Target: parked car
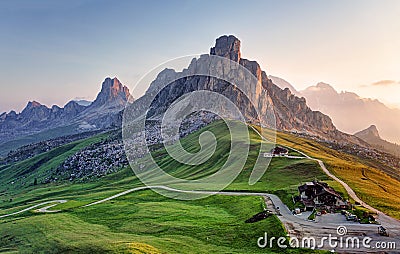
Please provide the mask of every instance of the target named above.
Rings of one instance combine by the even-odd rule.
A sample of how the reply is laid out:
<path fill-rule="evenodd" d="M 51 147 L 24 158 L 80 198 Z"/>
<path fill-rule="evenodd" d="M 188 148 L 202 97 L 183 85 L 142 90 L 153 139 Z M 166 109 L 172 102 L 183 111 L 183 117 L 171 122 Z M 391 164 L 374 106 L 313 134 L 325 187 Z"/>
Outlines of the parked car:
<path fill-rule="evenodd" d="M 346 215 L 346 220 L 349 221 L 357 221 L 358 219 L 356 215 L 352 214 L 350 214 L 350 213 Z"/>
<path fill-rule="evenodd" d="M 385 228 L 381 226 L 379 226 L 378 229 L 378 234 L 382 236 L 387 236 L 388 238 L 389 234 Z"/>

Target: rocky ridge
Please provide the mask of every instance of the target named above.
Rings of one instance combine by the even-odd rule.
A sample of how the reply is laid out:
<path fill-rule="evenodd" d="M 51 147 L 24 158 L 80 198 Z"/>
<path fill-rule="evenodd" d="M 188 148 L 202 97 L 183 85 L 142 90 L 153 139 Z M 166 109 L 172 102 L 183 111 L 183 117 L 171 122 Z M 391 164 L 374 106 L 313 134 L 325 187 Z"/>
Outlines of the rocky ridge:
<path fill-rule="evenodd" d="M 117 78 L 106 78 L 102 85 L 101 90 L 97 96 L 96 100 L 87 106 L 81 105 L 75 101 L 70 101 L 63 107 L 54 105 L 50 108 L 35 101 L 30 101 L 20 114 L 13 111 L 6 113 L 0 114 L 0 144 L 8 141 L 59 127 L 73 125 L 73 133 L 78 133 L 84 131 L 107 128 L 114 125 L 117 126 L 121 121 L 120 113 L 124 108 L 125 104 L 133 101 L 128 88 L 121 83 Z"/>
<path fill-rule="evenodd" d="M 229 59 L 248 69 L 258 79 L 258 84 L 254 87 L 247 86 L 245 94 L 249 95 L 258 102 L 258 111 L 266 115 L 272 106 L 275 115 L 276 123 L 276 129 L 284 131 L 312 134 L 328 140 L 334 140 L 338 142 L 351 142 L 359 144 L 364 143 L 356 137 L 338 131 L 328 116 L 318 111 L 314 111 L 309 108 L 305 99 L 298 97 L 291 93 L 289 89 L 281 89 L 273 83 L 257 62 L 242 58 L 240 47 L 242 42 L 234 36 L 231 35 L 218 38 L 214 47 L 210 48 L 210 54 Z M 140 111 L 140 101 L 146 100 L 146 96 L 154 94 L 162 84 L 169 83 L 155 98 L 147 115 L 153 117 L 157 115 L 162 115 L 169 106 L 176 100 L 183 95 L 194 91 L 205 90 L 216 92 L 223 95 L 228 98 L 238 106 L 250 122 L 255 119 L 254 112 L 249 104 L 249 99 L 245 96 L 233 85 L 221 80 L 217 80 L 211 77 L 197 76 L 189 76 L 186 74 L 195 73 L 201 68 L 205 68 L 204 63 L 206 63 L 207 55 L 204 55 L 197 59 L 193 59 L 188 68 L 180 72 L 170 69 L 163 70 L 151 84 L 145 95 L 133 104 Z M 222 71 L 228 75 L 237 75 L 234 65 L 230 66 L 222 66 Z"/>

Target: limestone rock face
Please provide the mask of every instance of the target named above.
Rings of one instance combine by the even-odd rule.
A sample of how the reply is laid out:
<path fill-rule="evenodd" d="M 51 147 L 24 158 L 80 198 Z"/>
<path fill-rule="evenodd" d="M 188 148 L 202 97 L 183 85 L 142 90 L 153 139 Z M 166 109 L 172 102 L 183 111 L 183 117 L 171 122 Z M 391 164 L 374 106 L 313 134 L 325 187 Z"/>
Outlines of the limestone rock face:
<path fill-rule="evenodd" d="M 239 62 L 241 55 L 240 49 L 241 43 L 239 39 L 232 35 L 226 36 L 226 35 L 218 38 L 216 41 L 215 47 L 210 48 L 210 55 L 215 55 L 228 58 L 231 60 L 235 62 Z"/>
<path fill-rule="evenodd" d="M 131 96 L 129 92 L 129 89 L 125 86 L 116 78 L 110 79 L 112 78 L 106 78 L 102 84 L 102 88 L 96 99 L 89 107 L 92 108 L 104 106 L 111 107 L 124 107 L 127 102 L 132 100 Z"/>
<path fill-rule="evenodd" d="M 366 129 L 356 133 L 355 136 L 357 136 L 363 139 L 363 138 L 370 139 L 380 139 L 379 131 L 375 125 L 372 125 Z"/>
<path fill-rule="evenodd" d="M 170 69 L 166 69 L 160 73 L 150 86 L 144 97 L 154 93 L 161 84 L 167 84 L 174 81 L 166 87 L 156 96 L 148 113 L 148 116 L 154 116 L 162 114 L 173 102 L 183 95 L 198 90 L 205 90 L 217 92 L 228 98 L 237 105 L 248 120 L 251 121 L 255 118 L 254 111 L 244 93 L 250 96 L 251 101 L 258 101 L 258 111 L 262 114 L 267 114 L 268 109 L 272 106 L 276 121 L 276 126 L 278 130 L 291 131 L 315 135 L 319 136 L 325 139 L 359 143 L 358 139 L 352 136 L 339 132 L 333 124 L 329 117 L 317 111 L 313 111 L 308 107 L 305 99 L 296 96 L 291 93 L 289 89 L 282 89 L 275 85 L 268 77 L 257 62 L 242 58 L 240 50 L 241 42 L 235 37 L 230 35 L 218 38 L 214 47 L 210 48 L 210 54 L 227 58 L 238 63 L 246 68 L 258 79 L 258 85 L 249 84 L 242 93 L 233 85 L 223 81 L 211 77 L 197 76 L 189 76 L 187 74 L 196 73 L 203 68 L 209 68 L 202 64 L 207 55 L 202 56 L 198 59 L 193 59 L 189 66 L 181 72 L 176 72 Z M 239 81 L 240 77 L 235 76 L 237 73 L 233 66 L 218 66 L 218 64 L 214 67 L 220 72 L 233 77 Z M 140 98 L 137 102 L 144 100 L 146 98 Z M 140 104 L 135 106 L 140 109 Z"/>

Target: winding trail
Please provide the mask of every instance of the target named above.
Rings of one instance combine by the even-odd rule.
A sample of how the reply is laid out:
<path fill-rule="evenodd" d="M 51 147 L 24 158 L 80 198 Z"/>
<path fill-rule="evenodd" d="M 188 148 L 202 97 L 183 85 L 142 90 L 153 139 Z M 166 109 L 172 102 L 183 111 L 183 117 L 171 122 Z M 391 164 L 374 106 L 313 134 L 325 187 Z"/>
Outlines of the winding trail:
<path fill-rule="evenodd" d="M 153 188 L 157 188 L 156 187 L 148 186 L 141 186 L 143 187 L 139 187 L 131 189 L 125 191 L 109 197 L 92 203 L 85 205 L 82 207 L 87 207 L 95 205 L 106 202 L 107 201 L 117 198 L 121 196 L 126 195 L 132 192 L 142 190 Z M 165 186 L 161 186 L 161 188 L 163 187 Z"/>
<path fill-rule="evenodd" d="M 53 204 L 36 210 L 38 212 L 46 213 L 55 212 L 59 212 L 54 210 L 51 211 L 47 210 L 59 204 L 68 202 L 66 201 L 68 200 L 51 200 L 53 201 L 48 201 L 37 204 L 19 211 L 13 213 L 2 215 L 0 215 L 0 218 L 3 218 L 20 214 L 34 209 L 41 206 L 49 204 Z"/>

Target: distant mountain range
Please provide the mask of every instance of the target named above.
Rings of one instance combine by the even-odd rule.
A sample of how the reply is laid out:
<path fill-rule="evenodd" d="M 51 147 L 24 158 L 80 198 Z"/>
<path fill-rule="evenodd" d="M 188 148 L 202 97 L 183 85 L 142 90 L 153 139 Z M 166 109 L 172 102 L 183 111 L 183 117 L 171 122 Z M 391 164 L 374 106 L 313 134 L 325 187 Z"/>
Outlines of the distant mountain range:
<path fill-rule="evenodd" d="M 26 141 L 17 142 L 18 145 L 23 145 L 32 141 L 40 141 L 43 139 L 53 138 L 57 136 L 67 135 L 81 132 L 91 130 L 107 128 L 114 125 L 117 126 L 121 121 L 121 116 L 120 112 L 124 107 L 127 102 L 132 102 L 133 100 L 128 88 L 122 84 L 117 78 L 106 78 L 102 84 L 101 89 L 95 100 L 91 103 L 83 101 L 70 101 L 63 107 L 54 105 L 50 108 L 35 101 L 30 101 L 24 109 L 19 113 L 12 111 L 8 113 L 4 113 L 0 115 L 0 144 L 5 147 L 4 143 L 11 142 L 22 138 L 28 136 Z M 14 148 L 12 144 L 9 148 Z"/>
<path fill-rule="evenodd" d="M 281 78 L 270 76 L 271 79 L 283 89 L 287 88 L 300 96 L 306 98 L 308 104 L 312 109 L 320 111 L 328 115 L 332 118 L 334 124 L 342 131 L 349 133 L 356 133 L 356 136 L 361 138 L 365 141 L 381 148 L 384 147 L 389 151 L 398 155 L 399 147 L 395 143 L 400 143 L 400 137 L 399 133 L 400 127 L 400 110 L 390 108 L 377 100 L 362 98 L 356 94 L 351 92 L 342 92 L 338 93 L 333 87 L 328 84 L 321 82 L 314 86 L 311 86 L 302 91 L 298 91 L 288 82 Z M 369 135 L 364 135 L 366 131 L 361 131 L 367 126 L 372 126 L 367 128 Z M 376 133 L 378 127 L 383 138 L 378 135 L 371 135 Z M 391 143 L 385 140 L 391 141 Z"/>
<path fill-rule="evenodd" d="M 270 76 L 273 81 L 283 89 L 287 88 L 300 96 L 305 97 L 309 106 L 314 110 L 318 110 L 328 115 L 332 118 L 334 124 L 341 130 L 348 133 L 354 133 L 365 128 L 367 126 L 374 125 L 378 126 L 383 137 L 388 140 L 395 143 L 400 143 L 400 135 L 398 134 L 400 129 L 400 110 L 390 108 L 377 100 L 363 98 L 352 92 L 344 92 L 338 93 L 333 87 L 328 84 L 321 82 L 314 86 L 311 86 L 302 91 L 298 91 L 289 83 L 281 78 Z"/>

